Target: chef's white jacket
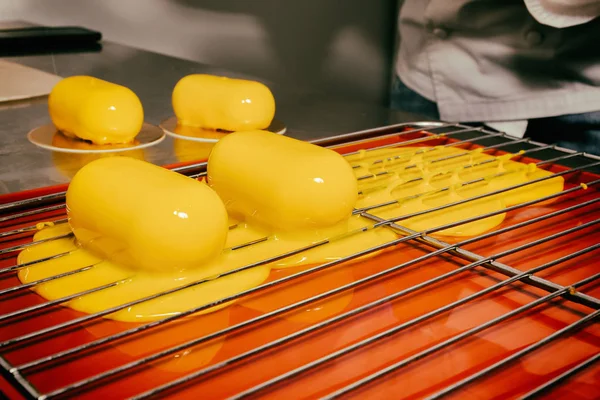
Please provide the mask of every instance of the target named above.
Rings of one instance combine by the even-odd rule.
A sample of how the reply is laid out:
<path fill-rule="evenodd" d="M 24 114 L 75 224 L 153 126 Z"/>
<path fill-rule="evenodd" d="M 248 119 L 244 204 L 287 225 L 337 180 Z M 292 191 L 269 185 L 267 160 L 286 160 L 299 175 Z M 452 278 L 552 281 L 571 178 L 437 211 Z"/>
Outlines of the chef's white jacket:
<path fill-rule="evenodd" d="M 467 122 L 471 121 L 488 122 L 516 136 L 523 136 L 528 119 L 600 111 L 600 17 L 600 0 L 405 0 L 400 9 L 399 20 L 400 43 L 396 64 L 396 72 L 404 84 L 424 97 L 437 103 L 441 120 Z"/>

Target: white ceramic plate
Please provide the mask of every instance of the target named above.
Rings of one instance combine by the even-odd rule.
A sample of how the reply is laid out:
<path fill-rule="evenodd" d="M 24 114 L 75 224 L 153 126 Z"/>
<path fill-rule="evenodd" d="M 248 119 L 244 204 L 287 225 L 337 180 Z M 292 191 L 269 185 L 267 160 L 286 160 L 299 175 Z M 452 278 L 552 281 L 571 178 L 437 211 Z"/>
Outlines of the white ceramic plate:
<path fill-rule="evenodd" d="M 177 127 L 177 118 L 173 116 L 163 121 L 159 125 L 165 132 L 169 136 L 179 139 L 200 142 L 211 143 L 215 143 L 228 134 L 227 132 L 223 132 L 185 126 Z M 266 130 L 275 133 L 283 135 L 287 129 L 283 123 L 275 119 L 274 119 L 271 124 Z"/>
<path fill-rule="evenodd" d="M 148 123 L 144 123 L 140 132 L 136 137 L 134 142 L 130 144 L 106 145 L 97 145 L 81 140 L 67 137 L 61 133 L 51 124 L 45 125 L 34 129 L 28 133 L 28 140 L 36 146 L 49 150 L 58 152 L 87 154 L 92 153 L 105 153 L 118 152 L 146 148 L 158 144 L 165 138 L 165 134 L 162 129 L 154 125 Z"/>

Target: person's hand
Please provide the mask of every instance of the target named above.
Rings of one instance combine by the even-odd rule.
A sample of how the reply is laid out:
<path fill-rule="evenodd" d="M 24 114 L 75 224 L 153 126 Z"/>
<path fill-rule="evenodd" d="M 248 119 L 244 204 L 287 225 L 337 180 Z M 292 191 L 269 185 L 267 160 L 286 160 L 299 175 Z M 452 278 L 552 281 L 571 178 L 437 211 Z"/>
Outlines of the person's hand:
<path fill-rule="evenodd" d="M 563 28 L 586 23 L 600 16 L 600 0 L 524 0 L 526 6 L 530 13 L 539 23 L 557 28 Z"/>

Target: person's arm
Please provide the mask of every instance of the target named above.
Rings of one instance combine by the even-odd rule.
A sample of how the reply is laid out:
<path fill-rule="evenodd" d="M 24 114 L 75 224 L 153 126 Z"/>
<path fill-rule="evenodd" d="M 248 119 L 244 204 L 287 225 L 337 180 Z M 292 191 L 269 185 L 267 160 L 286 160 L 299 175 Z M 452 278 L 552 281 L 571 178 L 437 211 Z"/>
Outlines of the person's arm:
<path fill-rule="evenodd" d="M 565 28 L 586 23 L 600 16 L 600 0 L 524 0 L 526 6 L 530 13 L 539 23 L 557 28 Z"/>

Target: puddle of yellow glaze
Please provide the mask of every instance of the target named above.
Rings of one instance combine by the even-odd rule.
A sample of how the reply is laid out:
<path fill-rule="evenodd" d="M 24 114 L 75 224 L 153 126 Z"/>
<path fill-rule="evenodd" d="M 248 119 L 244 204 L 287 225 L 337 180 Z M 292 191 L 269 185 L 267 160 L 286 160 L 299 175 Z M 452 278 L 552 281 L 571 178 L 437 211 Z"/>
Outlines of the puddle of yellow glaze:
<path fill-rule="evenodd" d="M 348 220 L 346 229 L 360 233 L 349 235 L 325 245 L 276 261 L 227 276 L 218 276 L 227 272 L 320 242 L 327 237 L 314 237 L 309 240 L 292 240 L 271 235 L 267 240 L 232 251 L 235 246 L 265 238 L 265 232 L 239 223 L 236 228 L 230 230 L 226 248 L 219 257 L 197 269 L 188 270 L 178 273 L 157 273 L 131 269 L 102 260 L 83 248 L 78 247 L 74 238 L 58 239 L 32 246 L 21 252 L 18 260 L 20 265 L 64 252 L 72 252 L 66 256 L 32 265 L 21 270 L 19 276 L 22 282 L 30 282 L 90 266 L 91 269 L 35 286 L 35 290 L 45 298 L 52 300 L 114 282 L 124 281 L 116 286 L 83 296 L 66 304 L 73 309 L 89 313 L 97 312 L 190 283 L 212 277 L 214 280 L 139 304 L 109 315 L 108 318 L 126 321 L 144 321 L 158 319 L 204 305 L 251 288 L 263 282 L 268 276 L 271 268 L 283 268 L 321 263 L 336 260 L 361 250 L 394 240 L 397 236 L 389 230 L 382 228 L 361 232 L 362 228 L 370 226 L 369 222 L 356 215 Z M 34 241 L 62 235 L 70 230 L 67 224 L 60 224 L 50 228 L 45 228 L 34 236 Z"/>
<path fill-rule="evenodd" d="M 462 149 L 437 147 L 430 150 L 407 149 L 394 153 L 392 149 L 383 149 L 349 156 L 350 164 L 360 164 L 362 168 L 354 170 L 357 177 L 368 175 L 373 171 L 382 172 L 381 163 L 372 164 L 383 157 L 412 159 L 400 168 L 384 169 L 393 173 L 358 181 L 360 194 L 357 207 L 385 219 L 397 218 L 415 213 L 419 213 L 452 203 L 461 201 L 551 175 L 553 173 L 538 168 L 532 164 L 528 165 L 510 160 L 513 154 L 507 154 L 497 157 L 482 153 L 480 149 L 468 151 Z M 551 179 L 495 195 L 453 206 L 414 217 L 400 220 L 399 224 L 417 231 L 425 230 L 470 218 L 501 210 L 507 207 L 543 197 L 563 190 L 564 181 L 562 177 L 556 177 Z M 443 230 L 437 234 L 456 236 L 471 236 L 478 235 L 494 228 L 504 220 L 505 214 L 501 213 L 494 216 Z M 394 203 L 385 207 L 373 207 L 379 204 Z M 416 164 L 413 168 L 407 169 L 406 165 Z M 447 158 L 454 155 L 461 157 Z"/>

